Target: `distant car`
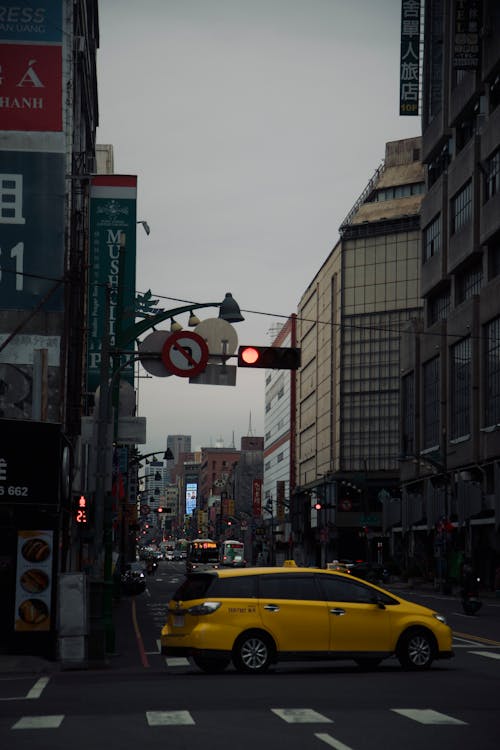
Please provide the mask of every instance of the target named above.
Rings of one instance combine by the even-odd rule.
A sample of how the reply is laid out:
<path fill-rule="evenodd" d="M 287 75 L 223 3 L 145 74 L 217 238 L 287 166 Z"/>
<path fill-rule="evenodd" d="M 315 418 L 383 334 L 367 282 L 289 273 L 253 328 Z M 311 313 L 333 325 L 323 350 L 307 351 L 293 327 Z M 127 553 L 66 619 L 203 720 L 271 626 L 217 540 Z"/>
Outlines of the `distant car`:
<path fill-rule="evenodd" d="M 145 571 L 143 565 L 139 562 L 126 563 L 122 574 L 120 577 L 120 584 L 122 593 L 126 595 L 136 595 L 143 592 L 146 588 Z"/>
<path fill-rule="evenodd" d="M 165 554 L 165 559 L 168 561 L 173 561 L 174 559 L 174 552 L 170 550 L 168 550 Z"/>
<path fill-rule="evenodd" d="M 173 558 L 171 558 L 175 561 L 180 561 L 182 558 L 182 554 L 179 550 L 175 550 L 173 553 Z"/>
<path fill-rule="evenodd" d="M 286 660 L 301 661 L 353 659 L 362 669 L 375 669 L 382 660 L 395 656 L 405 670 L 427 670 L 434 660 L 452 658 L 452 632 L 444 616 L 434 610 L 406 600 L 379 587 L 345 574 L 330 570 L 284 566 L 285 567 L 226 568 L 188 574 L 169 602 L 167 621 L 161 632 L 161 652 L 168 657 L 189 656 L 201 670 L 209 673 L 222 672 L 232 660 L 237 671 L 255 674 L 265 672 L 272 663 Z"/>

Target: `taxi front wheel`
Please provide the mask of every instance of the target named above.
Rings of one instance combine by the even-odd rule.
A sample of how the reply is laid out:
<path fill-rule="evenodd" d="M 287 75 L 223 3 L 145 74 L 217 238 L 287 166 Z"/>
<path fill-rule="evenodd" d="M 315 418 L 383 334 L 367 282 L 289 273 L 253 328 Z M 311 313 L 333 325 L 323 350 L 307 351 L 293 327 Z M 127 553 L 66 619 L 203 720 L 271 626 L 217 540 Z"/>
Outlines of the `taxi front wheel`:
<path fill-rule="evenodd" d="M 235 668 L 239 671 L 254 674 L 266 672 L 274 658 L 274 645 L 271 640 L 266 634 L 256 631 L 250 631 L 241 635 L 238 639 L 233 650 L 233 661 Z"/>
<path fill-rule="evenodd" d="M 400 639 L 397 649 L 396 655 L 403 669 L 410 670 L 426 670 L 430 667 L 434 658 L 435 648 L 435 642 L 432 635 L 429 632 L 422 629 L 415 628 L 403 634 Z"/>

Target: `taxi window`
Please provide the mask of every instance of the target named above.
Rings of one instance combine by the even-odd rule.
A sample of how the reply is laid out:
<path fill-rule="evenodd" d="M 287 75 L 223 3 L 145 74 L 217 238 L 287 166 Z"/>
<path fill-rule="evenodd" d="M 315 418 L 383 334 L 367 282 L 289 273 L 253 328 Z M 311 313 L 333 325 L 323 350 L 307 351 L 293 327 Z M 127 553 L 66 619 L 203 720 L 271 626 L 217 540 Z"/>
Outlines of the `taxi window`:
<path fill-rule="evenodd" d="M 225 578 L 217 578 L 210 590 L 210 596 L 216 598 L 256 598 L 256 590 L 257 576 L 252 576 L 246 575 L 244 576 L 233 576 Z"/>
<path fill-rule="evenodd" d="M 261 575 L 259 582 L 259 598 L 263 599 L 274 600 L 279 599 L 302 600 L 323 600 L 324 598 L 321 594 L 314 576 L 302 574 L 292 575 Z"/>
<path fill-rule="evenodd" d="M 324 598 L 328 601 L 339 601 L 357 603 L 369 603 L 373 602 L 375 591 L 369 587 L 357 582 L 344 578 L 331 575 L 322 575 L 318 576 L 322 590 L 324 593 Z"/>
<path fill-rule="evenodd" d="M 208 592 L 215 580 L 216 576 L 209 574 L 196 573 L 191 575 L 188 575 L 181 585 L 176 591 L 172 597 L 174 601 L 189 601 L 204 598 L 208 593 Z"/>

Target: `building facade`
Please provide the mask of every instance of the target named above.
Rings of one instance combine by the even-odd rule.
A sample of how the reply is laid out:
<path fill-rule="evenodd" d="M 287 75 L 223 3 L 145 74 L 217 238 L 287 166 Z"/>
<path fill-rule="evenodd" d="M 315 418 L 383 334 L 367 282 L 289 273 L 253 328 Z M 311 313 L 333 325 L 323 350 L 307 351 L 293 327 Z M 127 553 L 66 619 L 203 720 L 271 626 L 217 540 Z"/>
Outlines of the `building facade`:
<path fill-rule="evenodd" d="M 386 143 L 385 159 L 340 228 L 340 239 L 302 296 L 297 316 L 297 341 L 302 350 L 302 363 L 297 382 L 297 487 L 293 501 L 294 544 L 308 561 L 323 565 L 334 557 L 375 558 L 383 541 L 381 497 L 397 495 L 399 487 L 399 447 L 400 329 L 407 321 L 420 315 L 420 209 L 424 188 L 424 179 L 420 156 L 420 138 Z"/>
<path fill-rule="evenodd" d="M 459 30 L 458 3 L 429 0 L 425 5 L 422 126 L 422 157 L 425 167 L 427 190 L 421 207 L 422 235 L 421 277 L 424 312 L 421 322 L 403 338 L 402 381 L 402 483 L 401 534 L 416 563 L 430 570 L 441 581 L 457 580 L 462 556 L 470 556 L 485 585 L 492 585 L 495 567 L 500 559 L 500 283 L 500 4 L 494 0 L 475 5 L 480 14 L 471 30 L 476 43 L 464 51 L 457 36 Z M 387 512 L 387 527 L 398 528 L 393 513 Z"/>

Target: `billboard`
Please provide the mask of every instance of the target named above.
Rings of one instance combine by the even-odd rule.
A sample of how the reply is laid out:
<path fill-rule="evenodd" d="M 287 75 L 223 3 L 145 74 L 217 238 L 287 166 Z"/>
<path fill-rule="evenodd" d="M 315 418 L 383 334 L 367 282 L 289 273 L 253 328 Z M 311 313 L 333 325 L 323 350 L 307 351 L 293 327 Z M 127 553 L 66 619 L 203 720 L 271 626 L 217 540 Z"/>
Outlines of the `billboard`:
<path fill-rule="evenodd" d="M 0 279 L 0 309 L 32 310 L 45 298 L 43 311 L 63 311 L 62 279 L 64 268 L 65 186 L 65 155 L 61 153 L 18 151 L 0 151 L 0 222 L 1 234 Z"/>
<path fill-rule="evenodd" d="M 136 213 L 137 177 L 124 175 L 95 175 L 91 181 L 90 206 L 90 261 L 88 298 L 89 302 L 88 319 L 87 390 L 92 393 L 98 388 L 100 376 L 101 344 L 105 330 L 109 331 L 111 347 L 115 344 L 116 330 L 117 294 L 121 257 L 123 261 L 123 316 L 120 321 L 123 328 L 135 322 L 136 275 Z M 105 291 L 107 285 L 112 289 L 110 319 L 105 321 Z M 123 369 L 121 377 L 133 385 L 134 381 L 134 362 Z"/>
<path fill-rule="evenodd" d="M 1 73 L 0 106 L 0 130 L 28 132 L 60 132 L 63 128 L 63 74 L 62 70 L 63 48 L 63 25 L 62 0 L 41 0 L 35 4 L 21 3 L 17 0 L 0 0 L 0 69 Z"/>
<path fill-rule="evenodd" d="M 197 500 L 197 483 L 186 483 L 186 494 L 185 499 L 186 515 L 191 515 L 196 508 Z"/>

